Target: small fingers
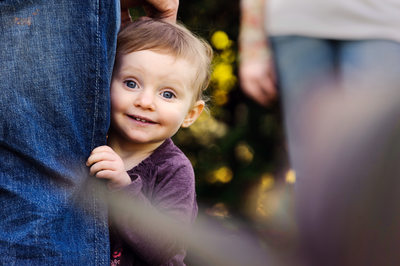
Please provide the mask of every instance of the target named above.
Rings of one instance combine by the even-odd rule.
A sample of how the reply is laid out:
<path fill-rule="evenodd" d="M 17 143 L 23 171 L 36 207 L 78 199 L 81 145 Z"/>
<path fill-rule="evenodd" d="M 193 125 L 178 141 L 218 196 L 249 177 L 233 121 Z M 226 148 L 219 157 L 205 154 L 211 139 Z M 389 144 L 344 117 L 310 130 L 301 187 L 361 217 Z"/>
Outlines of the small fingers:
<path fill-rule="evenodd" d="M 114 153 L 114 151 L 111 147 L 106 145 L 101 145 L 103 146 L 99 146 L 93 149 L 91 153 L 92 154 L 100 152 L 109 152 Z"/>
<path fill-rule="evenodd" d="M 115 173 L 114 171 L 105 169 L 103 170 L 101 170 L 95 173 L 94 176 L 97 178 L 103 179 L 107 179 L 111 180 Z"/>
<path fill-rule="evenodd" d="M 86 165 L 89 166 L 100 161 L 105 160 L 114 161 L 117 155 L 116 154 L 110 147 L 106 146 L 101 146 L 96 148 L 95 148 L 90 155 L 86 162 Z"/>
<path fill-rule="evenodd" d="M 86 162 L 86 165 L 89 166 L 93 165 L 101 161 L 107 161 L 105 160 L 111 161 L 113 160 L 113 156 L 111 154 L 104 152 L 100 152 L 102 153 L 97 153 L 90 155 Z"/>
<path fill-rule="evenodd" d="M 107 161 L 100 161 L 91 165 L 90 170 L 90 175 L 97 176 L 97 173 L 101 171 L 106 170 L 115 171 L 115 167 L 113 162 Z"/>

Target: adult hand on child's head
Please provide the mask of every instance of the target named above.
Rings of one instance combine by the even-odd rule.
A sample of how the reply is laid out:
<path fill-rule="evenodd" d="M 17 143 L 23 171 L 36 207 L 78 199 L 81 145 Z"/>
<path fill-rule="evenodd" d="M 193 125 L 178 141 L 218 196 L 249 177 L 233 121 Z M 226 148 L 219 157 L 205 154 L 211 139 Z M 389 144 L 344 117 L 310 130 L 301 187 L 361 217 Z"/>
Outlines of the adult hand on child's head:
<path fill-rule="evenodd" d="M 86 165 L 90 167 L 90 174 L 97 178 L 106 179 L 108 180 L 108 184 L 107 184 L 110 189 L 117 189 L 125 186 L 130 184 L 131 180 L 125 169 L 124 163 L 121 158 L 111 147 L 107 146 L 99 146 L 93 150 L 88 159 Z"/>
<path fill-rule="evenodd" d="M 169 22 L 174 23 L 176 22 L 179 4 L 179 0 L 146 0 L 143 5 L 146 12 L 148 16 L 154 18 L 158 18 Z"/>
<path fill-rule="evenodd" d="M 179 0 L 121 0 L 121 9 L 124 14 L 126 9 L 126 12 L 128 8 L 131 7 L 142 5 L 146 13 L 149 17 L 161 19 L 172 23 L 176 22 L 179 4 Z"/>

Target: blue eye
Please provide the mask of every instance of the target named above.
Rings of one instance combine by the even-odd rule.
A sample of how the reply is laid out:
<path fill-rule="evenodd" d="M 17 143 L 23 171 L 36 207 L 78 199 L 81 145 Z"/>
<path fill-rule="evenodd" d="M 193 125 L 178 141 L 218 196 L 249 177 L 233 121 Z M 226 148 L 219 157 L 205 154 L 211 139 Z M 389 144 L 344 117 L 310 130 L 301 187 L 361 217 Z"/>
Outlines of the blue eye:
<path fill-rule="evenodd" d="M 130 88 L 137 88 L 138 86 L 136 82 L 132 80 L 129 80 L 125 81 L 126 86 Z"/>
<path fill-rule="evenodd" d="M 162 95 L 164 98 L 171 99 L 175 97 L 175 96 L 172 92 L 168 91 L 164 91 L 163 93 L 162 91 Z"/>

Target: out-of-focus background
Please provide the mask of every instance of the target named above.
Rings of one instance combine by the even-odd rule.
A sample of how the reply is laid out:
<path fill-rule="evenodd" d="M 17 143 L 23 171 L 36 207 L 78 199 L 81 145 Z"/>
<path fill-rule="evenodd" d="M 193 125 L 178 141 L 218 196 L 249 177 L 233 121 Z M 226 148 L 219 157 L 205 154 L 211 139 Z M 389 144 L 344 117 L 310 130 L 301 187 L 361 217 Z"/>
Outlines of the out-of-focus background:
<path fill-rule="evenodd" d="M 204 112 L 198 121 L 188 129 L 180 130 L 173 140 L 183 150 L 193 163 L 196 175 L 198 200 L 201 206 L 200 211 L 221 217 L 238 216 L 251 214 L 260 215 L 268 215 L 267 211 L 257 204 L 257 193 L 271 188 L 278 179 L 291 183 L 295 181 L 292 173 L 287 166 L 287 159 L 279 103 L 274 103 L 268 108 L 263 108 L 247 98 L 242 92 L 239 86 L 237 71 L 238 55 L 239 1 L 221 1 L 197 0 L 193 1 L 180 1 L 178 20 L 182 22 L 191 30 L 207 40 L 213 47 L 215 54 L 211 84 L 207 92 L 210 99 L 208 104 L 209 112 Z"/>

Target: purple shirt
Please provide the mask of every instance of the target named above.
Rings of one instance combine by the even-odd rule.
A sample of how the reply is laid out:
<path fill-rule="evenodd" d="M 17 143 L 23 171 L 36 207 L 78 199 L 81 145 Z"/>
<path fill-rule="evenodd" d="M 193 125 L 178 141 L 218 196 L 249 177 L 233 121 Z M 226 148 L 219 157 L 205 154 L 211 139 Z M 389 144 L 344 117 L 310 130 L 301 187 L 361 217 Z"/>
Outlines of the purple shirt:
<path fill-rule="evenodd" d="M 140 201 L 175 219 L 187 225 L 193 223 L 198 209 L 196 201 L 194 172 L 191 163 L 179 148 L 175 145 L 171 139 L 167 139 L 164 143 L 157 148 L 150 156 L 128 172 L 133 182 L 122 190 L 130 195 L 134 201 Z M 111 265 L 184 265 L 183 259 L 184 259 L 186 252 L 182 244 L 175 242 L 151 239 L 144 234 L 141 233 L 140 229 L 136 231 L 118 222 L 118 217 L 112 221 L 113 225 L 118 223 L 118 229 L 112 226 L 110 229 L 111 251 Z"/>

